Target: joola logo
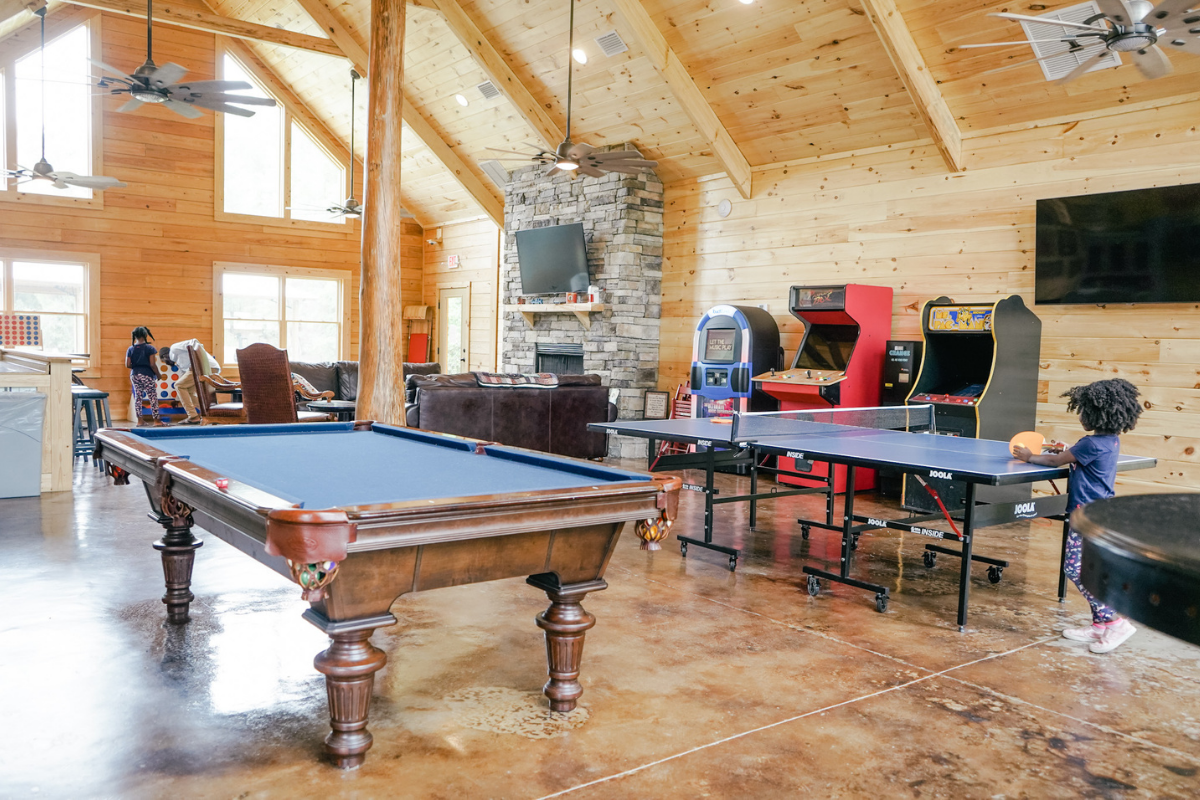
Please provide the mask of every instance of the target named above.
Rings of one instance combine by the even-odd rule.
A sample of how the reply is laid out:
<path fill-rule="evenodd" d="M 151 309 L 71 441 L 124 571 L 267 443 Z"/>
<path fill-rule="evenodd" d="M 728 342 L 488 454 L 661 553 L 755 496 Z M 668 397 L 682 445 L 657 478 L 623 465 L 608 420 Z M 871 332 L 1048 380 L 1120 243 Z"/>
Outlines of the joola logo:
<path fill-rule="evenodd" d="M 933 529 L 922 528 L 913 526 L 911 529 L 912 532 L 925 536 L 940 539 L 944 537 L 944 532 Z"/>
<path fill-rule="evenodd" d="M 937 478 L 949 480 L 953 479 L 952 473 L 944 471 L 932 470 L 928 473 L 931 478 Z"/>
<path fill-rule="evenodd" d="M 683 483 L 682 485 L 682 489 L 688 491 L 703 492 L 707 491 L 705 487 L 700 485 Z"/>
<path fill-rule="evenodd" d="M 886 521 L 874 518 L 868 518 L 867 521 L 868 525 L 881 528 L 886 528 L 888 526 Z"/>
<path fill-rule="evenodd" d="M 1028 518 L 1036 517 L 1036 507 L 1034 502 L 1029 502 L 1027 503 L 1016 503 L 1014 512 L 1017 517 Z"/>
<path fill-rule="evenodd" d="M 711 447 L 713 443 L 711 440 L 707 440 L 699 439 L 696 443 L 701 446 Z"/>

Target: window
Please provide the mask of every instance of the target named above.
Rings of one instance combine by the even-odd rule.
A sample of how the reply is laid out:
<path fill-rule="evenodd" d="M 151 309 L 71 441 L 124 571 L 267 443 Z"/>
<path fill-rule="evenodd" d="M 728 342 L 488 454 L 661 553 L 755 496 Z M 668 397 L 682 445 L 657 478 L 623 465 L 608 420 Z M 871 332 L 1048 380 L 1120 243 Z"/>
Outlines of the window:
<path fill-rule="evenodd" d="M 330 215 L 326 210 L 329 206 L 342 203 L 346 196 L 346 168 L 313 135 L 294 119 L 285 105 L 281 103 L 274 107 L 255 106 L 253 118 L 226 114 L 221 116 L 223 167 L 219 212 L 226 214 L 344 224 L 347 217 Z M 223 79 L 249 82 L 256 88 L 237 93 L 263 97 L 271 97 L 243 64 L 226 52 L 221 59 Z"/>
<path fill-rule="evenodd" d="M 98 294 L 93 283 L 98 273 L 99 256 L 0 251 L 0 312 L 7 314 L 29 313 L 40 315 L 44 351 L 59 353 L 90 353 L 92 363 L 98 363 L 99 333 Z"/>
<path fill-rule="evenodd" d="M 36 46 L 0 61 L 0 105 L 8 122 L 0 143 L 0 161 L 7 167 L 20 166 L 31 169 L 42 156 L 42 97 L 46 103 L 46 159 L 56 170 L 84 175 L 103 175 L 103 168 L 91 120 L 98 111 L 101 92 L 92 93 L 91 54 L 98 31 L 98 20 L 80 25 L 55 36 L 51 23 L 47 19 L 46 63 L 42 80 L 42 51 Z M 46 181 L 36 180 L 17 185 L 8 184 L 0 190 L 28 197 L 36 195 L 58 198 L 91 199 L 94 193 L 86 188 L 74 186 L 59 190 Z"/>
<path fill-rule="evenodd" d="M 214 270 L 214 339 L 223 364 L 236 366 L 236 351 L 256 342 L 263 342 L 288 350 L 290 360 L 312 362 L 344 360 L 349 350 L 349 311 L 346 296 L 350 281 L 350 272 L 338 270 L 296 269 L 218 263 Z"/>

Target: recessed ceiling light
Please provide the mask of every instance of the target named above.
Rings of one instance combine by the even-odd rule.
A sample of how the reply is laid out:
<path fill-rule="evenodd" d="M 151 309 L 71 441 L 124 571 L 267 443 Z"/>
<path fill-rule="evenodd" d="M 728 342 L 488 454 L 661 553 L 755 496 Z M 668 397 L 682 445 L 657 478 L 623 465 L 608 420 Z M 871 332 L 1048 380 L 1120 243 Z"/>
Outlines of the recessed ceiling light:
<path fill-rule="evenodd" d="M 581 49 L 577 48 L 572 51 L 572 55 L 575 61 L 580 64 L 586 64 L 588 59 L 587 58 L 587 54 Z"/>
<path fill-rule="evenodd" d="M 464 95 L 460 94 L 456 94 L 455 98 L 459 105 L 465 107 L 468 105 L 468 100 Z"/>
<path fill-rule="evenodd" d="M 752 4 L 755 0 L 741 0 L 739 1 L 743 4 L 748 5 Z"/>

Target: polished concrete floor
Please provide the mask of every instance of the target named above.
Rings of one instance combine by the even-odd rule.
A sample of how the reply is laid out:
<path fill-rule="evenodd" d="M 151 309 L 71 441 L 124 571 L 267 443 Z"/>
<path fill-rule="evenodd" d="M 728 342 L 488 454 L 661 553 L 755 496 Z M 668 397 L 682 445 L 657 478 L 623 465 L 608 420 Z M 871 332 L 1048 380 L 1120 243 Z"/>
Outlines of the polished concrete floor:
<path fill-rule="evenodd" d="M 837 563 L 837 538 L 824 532 L 802 541 L 793 519 L 820 511 L 812 497 L 763 504 L 758 533 L 747 532 L 745 506 L 719 508 L 720 537 L 750 551 L 735 574 L 721 555 L 692 549 L 684 560 L 674 545 L 650 554 L 627 532 L 608 570 L 609 588 L 584 603 L 599 618 L 585 649 L 581 709 L 564 717 L 545 711 L 543 642 L 533 618 L 546 604 L 544 595 L 516 579 L 405 596 L 392 609 L 401 622 L 373 637 L 389 658 L 376 682 L 370 727 L 376 742 L 361 770 L 340 773 L 319 759 L 327 724 L 324 682 L 311 663 L 327 640 L 299 616 L 304 607 L 297 587 L 210 536 L 197 555 L 192 622 L 182 627 L 165 624 L 159 556 L 149 545 L 158 534 L 139 486 L 117 487 L 80 465 L 74 492 L 0 503 L 0 797 L 239 798 L 278 797 L 428 798 L 889 797 L 1200 797 L 1200 650 L 1145 629 L 1114 653 L 1098 656 L 1058 636 L 1059 629 L 1084 623 L 1087 607 L 1073 592 L 1064 605 L 1055 600 L 1059 527 L 1044 521 L 986 530 L 976 549 L 1014 560 L 997 586 L 976 567 L 968 631 L 954 626 L 957 566 L 944 560 L 930 571 L 920 563 L 924 539 L 889 531 L 862 537 L 855 570 L 894 588 L 889 612 L 877 614 L 870 594 L 841 587 L 811 599 L 803 589 L 802 563 Z M 686 493 L 677 530 L 699 531 L 702 496 Z M 740 479 L 721 477 L 727 491 Z"/>

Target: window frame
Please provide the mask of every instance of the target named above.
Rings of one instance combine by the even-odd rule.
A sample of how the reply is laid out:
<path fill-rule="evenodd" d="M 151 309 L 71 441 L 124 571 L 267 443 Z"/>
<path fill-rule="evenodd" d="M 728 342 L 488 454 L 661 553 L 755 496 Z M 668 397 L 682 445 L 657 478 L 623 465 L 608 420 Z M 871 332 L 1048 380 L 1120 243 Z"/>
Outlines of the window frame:
<path fill-rule="evenodd" d="M 79 264 L 85 266 L 86 276 L 84 282 L 86 317 L 86 351 L 90 357 L 83 362 L 86 366 L 83 377 L 100 378 L 101 353 L 100 318 L 101 297 L 100 292 L 100 278 L 101 258 L 100 254 L 63 251 L 40 250 L 0 247 L 0 280 L 3 284 L 0 294 L 0 312 L 8 313 L 14 296 L 14 280 L 9 264 L 14 261 Z"/>
<path fill-rule="evenodd" d="M 284 216 L 280 217 L 233 213 L 224 211 L 225 165 L 224 123 L 222 119 L 216 119 L 214 135 L 215 174 L 214 179 L 214 219 L 218 221 L 339 232 L 347 233 L 355 232 L 360 221 L 352 216 L 343 217 L 344 222 L 328 222 L 291 218 L 289 209 L 291 190 L 291 157 L 292 123 L 298 125 L 329 158 L 340 166 L 343 174 L 345 196 L 332 201 L 340 203 L 352 194 L 350 185 L 354 178 L 353 162 L 349 160 L 345 148 L 311 123 L 309 117 L 287 93 L 279 91 L 269 76 L 265 76 L 259 66 L 237 48 L 219 41 L 216 51 L 216 79 L 224 81 L 224 61 L 226 56 L 233 58 L 258 85 L 259 89 L 275 100 L 283 112 L 282 129 L 282 162 L 281 166 L 283 211 Z"/>
<path fill-rule="evenodd" d="M 349 360 L 351 331 L 351 301 L 350 294 L 353 284 L 353 274 L 351 270 L 307 268 L 228 262 L 214 262 L 213 273 L 213 349 L 211 353 L 221 364 L 222 372 L 237 374 L 238 365 L 235 360 L 231 365 L 224 362 L 224 321 L 223 275 L 227 273 L 238 273 L 256 275 L 267 275 L 281 279 L 288 278 L 317 278 L 338 281 L 338 323 L 340 328 L 338 360 Z M 279 320 L 281 349 L 287 349 L 287 327 L 286 304 L 281 302 Z"/>
<path fill-rule="evenodd" d="M 0 93 L 3 103 L 0 113 L 5 127 L 0 134 L 0 146 L 4 147 L 2 162 L 5 166 L 16 165 L 17 134 L 15 65 L 18 60 L 37 51 L 41 45 L 37 25 L 29 25 L 0 44 L 0 81 L 4 82 Z M 0 188 L 0 202 L 20 203 L 47 206 L 104 209 L 104 190 L 93 190 L 90 199 L 20 192 L 13 183 L 6 181 Z M 90 58 L 98 58 L 102 51 L 101 14 L 96 11 L 83 19 L 48 16 L 46 20 L 46 34 L 48 43 L 80 26 L 87 26 Z M 91 144 L 91 175 L 105 175 L 103 141 L 104 95 L 93 86 L 89 119 Z M 32 32 L 30 37 L 20 36 L 25 31 Z"/>

